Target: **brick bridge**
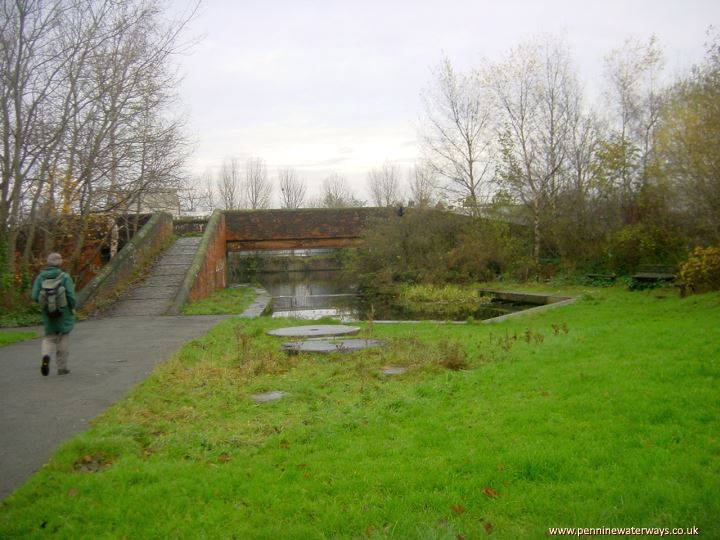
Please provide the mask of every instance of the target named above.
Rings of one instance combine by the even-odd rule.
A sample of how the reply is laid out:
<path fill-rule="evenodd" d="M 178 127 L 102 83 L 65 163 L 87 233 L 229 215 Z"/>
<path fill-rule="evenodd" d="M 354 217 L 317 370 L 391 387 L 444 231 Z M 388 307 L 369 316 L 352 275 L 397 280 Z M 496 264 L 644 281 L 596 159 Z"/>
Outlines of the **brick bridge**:
<path fill-rule="evenodd" d="M 346 209 L 316 209 L 237 211 L 224 211 L 226 251 L 302 249 L 336 247 L 348 247 L 358 244 L 364 224 L 369 217 L 383 215 L 386 211 L 382 209 L 370 208 L 348 208 Z"/>
<path fill-rule="evenodd" d="M 187 284 L 189 291 L 186 299 L 193 300 L 205 297 L 213 291 L 226 287 L 226 256 L 229 251 L 305 249 L 317 248 L 348 247 L 359 244 L 364 225 L 369 218 L 392 215 L 392 210 L 377 208 L 347 208 L 343 209 L 250 210 L 215 212 L 206 226 L 202 225 L 204 238 L 196 259 L 198 267 L 190 269 Z M 177 223 L 175 233 L 187 232 Z"/>
<path fill-rule="evenodd" d="M 376 208 L 349 208 L 345 209 L 323 209 L 215 211 L 209 220 L 179 220 L 174 222 L 169 214 L 156 214 L 118 255 L 80 292 L 79 304 L 100 303 L 115 296 L 130 282 L 134 271 L 150 262 L 161 246 L 167 244 L 173 233 L 181 236 L 190 233 L 201 234 L 202 238 L 177 240 L 176 244 L 193 242 L 193 248 L 189 245 L 175 246 L 176 256 L 170 249 L 143 285 L 150 290 L 147 294 L 139 290 L 134 290 L 135 297 L 158 296 L 155 308 L 160 313 L 178 314 L 185 302 L 202 298 L 226 285 L 227 253 L 233 251 L 276 250 L 350 247 L 359 243 L 364 226 L 369 218 L 393 215 L 392 210 Z M 150 310 L 144 304 L 132 309 L 141 312 Z M 179 285 L 168 287 L 170 274 Z M 162 300 L 155 281 L 164 286 Z"/>

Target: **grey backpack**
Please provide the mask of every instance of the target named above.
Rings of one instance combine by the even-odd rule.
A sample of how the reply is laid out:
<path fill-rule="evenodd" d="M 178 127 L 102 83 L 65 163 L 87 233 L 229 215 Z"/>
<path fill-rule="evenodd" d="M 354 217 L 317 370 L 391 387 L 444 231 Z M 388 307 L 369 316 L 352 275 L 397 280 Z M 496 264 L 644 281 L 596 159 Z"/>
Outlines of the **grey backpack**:
<path fill-rule="evenodd" d="M 48 278 L 43 280 L 41 284 L 39 298 L 39 303 L 43 311 L 47 313 L 50 318 L 57 318 L 61 316 L 67 306 L 67 297 L 65 288 L 62 284 L 63 279 L 67 274 L 62 272 L 55 278 Z"/>

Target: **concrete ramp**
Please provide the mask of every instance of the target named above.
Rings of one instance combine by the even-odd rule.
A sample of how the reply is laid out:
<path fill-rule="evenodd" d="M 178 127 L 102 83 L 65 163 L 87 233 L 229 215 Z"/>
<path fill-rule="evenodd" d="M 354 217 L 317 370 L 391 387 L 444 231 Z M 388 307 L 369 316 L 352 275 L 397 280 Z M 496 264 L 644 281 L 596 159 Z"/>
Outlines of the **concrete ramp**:
<path fill-rule="evenodd" d="M 181 285 L 197 251 L 202 237 L 182 237 L 166 250 L 158 262 L 152 267 L 148 278 L 139 285 L 129 290 L 122 298 L 103 314 L 107 316 L 155 316 L 165 314 L 177 295 Z"/>

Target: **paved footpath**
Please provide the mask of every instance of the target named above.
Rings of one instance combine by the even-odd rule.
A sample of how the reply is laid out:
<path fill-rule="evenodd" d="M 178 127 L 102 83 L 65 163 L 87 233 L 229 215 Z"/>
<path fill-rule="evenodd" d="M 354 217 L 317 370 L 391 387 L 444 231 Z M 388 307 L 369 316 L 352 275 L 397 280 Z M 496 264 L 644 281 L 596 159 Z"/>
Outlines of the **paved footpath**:
<path fill-rule="evenodd" d="M 43 377 L 40 372 L 40 339 L 0 347 L 0 500 L 5 498 L 48 460 L 58 445 L 72 436 L 87 429 L 90 421 L 112 404 L 126 396 L 130 389 L 149 375 L 157 364 L 168 358 L 186 342 L 202 335 L 227 316 L 200 316 L 148 317 L 137 316 L 94 319 L 78 323 L 70 337 L 69 375 L 57 376 L 54 361 L 49 376 Z"/>

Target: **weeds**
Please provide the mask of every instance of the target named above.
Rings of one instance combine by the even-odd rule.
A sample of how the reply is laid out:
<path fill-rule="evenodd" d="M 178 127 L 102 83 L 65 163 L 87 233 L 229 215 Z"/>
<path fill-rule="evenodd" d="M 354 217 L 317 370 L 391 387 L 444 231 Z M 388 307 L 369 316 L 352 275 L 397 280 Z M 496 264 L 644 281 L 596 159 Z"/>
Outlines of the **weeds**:
<path fill-rule="evenodd" d="M 554 324 L 554 322 L 551 326 L 553 330 L 553 334 L 556 336 L 560 335 L 561 330 L 564 334 L 568 334 L 569 330 L 566 322 L 562 322 L 561 324 Z"/>
<path fill-rule="evenodd" d="M 464 370 L 469 368 L 469 365 L 466 352 L 458 342 L 443 340 L 438 345 L 438 358 L 436 362 L 441 366 L 447 369 L 454 371 Z"/>

